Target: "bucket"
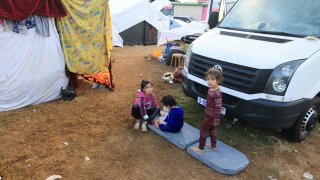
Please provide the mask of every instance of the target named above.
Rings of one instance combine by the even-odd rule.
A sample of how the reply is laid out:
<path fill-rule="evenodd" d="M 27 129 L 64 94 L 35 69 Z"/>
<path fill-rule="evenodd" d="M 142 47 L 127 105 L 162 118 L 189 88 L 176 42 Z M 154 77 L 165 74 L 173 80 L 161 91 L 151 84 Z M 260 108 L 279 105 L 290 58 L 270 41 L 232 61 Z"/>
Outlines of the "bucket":
<path fill-rule="evenodd" d="M 157 50 L 154 50 L 152 55 L 154 56 L 152 57 L 159 58 L 160 57 L 162 53 L 161 50 L 156 49 Z"/>

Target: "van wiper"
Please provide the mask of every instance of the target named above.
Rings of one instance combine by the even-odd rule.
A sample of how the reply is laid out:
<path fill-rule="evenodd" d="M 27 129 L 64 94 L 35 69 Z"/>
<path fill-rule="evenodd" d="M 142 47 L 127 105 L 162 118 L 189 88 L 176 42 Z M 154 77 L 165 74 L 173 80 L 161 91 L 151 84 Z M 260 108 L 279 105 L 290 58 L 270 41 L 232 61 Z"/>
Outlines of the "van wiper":
<path fill-rule="evenodd" d="M 279 35 L 292 37 L 296 37 L 303 38 L 307 36 L 305 35 L 301 35 L 290 33 L 284 32 L 270 31 L 266 31 L 256 30 L 250 29 L 234 28 L 221 26 L 217 26 L 220 28 L 234 30 L 242 31 L 247 32 L 259 33 L 264 34 Z"/>
<path fill-rule="evenodd" d="M 235 30 L 247 32 L 252 32 L 252 31 L 248 29 L 236 28 L 229 27 L 221 26 L 217 26 L 220 28 L 226 29 Z"/>
<path fill-rule="evenodd" d="M 290 33 L 285 32 L 271 31 L 264 31 L 256 30 L 252 30 L 252 32 L 260 33 L 264 34 L 279 35 L 293 37 L 297 37 L 302 38 L 306 37 L 306 35 L 302 35 Z"/>

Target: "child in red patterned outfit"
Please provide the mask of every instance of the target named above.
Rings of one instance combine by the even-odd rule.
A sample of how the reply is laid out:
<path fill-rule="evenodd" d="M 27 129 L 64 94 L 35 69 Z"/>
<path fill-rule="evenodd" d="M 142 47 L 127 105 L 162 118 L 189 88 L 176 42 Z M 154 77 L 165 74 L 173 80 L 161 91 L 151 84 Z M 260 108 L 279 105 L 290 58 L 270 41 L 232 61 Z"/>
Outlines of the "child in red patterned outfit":
<path fill-rule="evenodd" d="M 219 124 L 220 120 L 222 104 L 222 92 L 221 92 L 218 84 L 222 82 L 223 80 L 223 76 L 222 69 L 220 68 L 210 68 L 205 74 L 205 78 L 206 78 L 209 89 L 208 88 L 207 100 L 205 108 L 205 118 L 203 122 L 200 130 L 199 147 L 192 147 L 192 150 L 195 151 L 200 152 L 204 152 L 204 147 L 206 143 L 207 134 L 209 133 L 211 140 L 211 145 L 206 145 L 209 147 L 214 150 L 216 149 L 216 126 Z"/>

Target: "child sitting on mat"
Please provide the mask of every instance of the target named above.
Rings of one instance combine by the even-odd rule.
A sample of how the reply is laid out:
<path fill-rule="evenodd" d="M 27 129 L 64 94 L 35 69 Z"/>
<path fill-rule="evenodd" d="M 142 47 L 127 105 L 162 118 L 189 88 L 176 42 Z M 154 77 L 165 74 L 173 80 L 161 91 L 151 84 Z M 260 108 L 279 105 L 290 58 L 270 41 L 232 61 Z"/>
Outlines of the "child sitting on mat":
<path fill-rule="evenodd" d="M 183 126 L 184 122 L 184 112 L 180 105 L 178 106 L 176 101 L 172 95 L 167 95 L 162 98 L 162 102 L 165 107 L 169 109 L 169 112 L 165 119 L 160 119 L 159 121 L 155 121 L 154 126 L 159 128 L 163 131 L 174 132 L 172 133 L 179 132 Z"/>

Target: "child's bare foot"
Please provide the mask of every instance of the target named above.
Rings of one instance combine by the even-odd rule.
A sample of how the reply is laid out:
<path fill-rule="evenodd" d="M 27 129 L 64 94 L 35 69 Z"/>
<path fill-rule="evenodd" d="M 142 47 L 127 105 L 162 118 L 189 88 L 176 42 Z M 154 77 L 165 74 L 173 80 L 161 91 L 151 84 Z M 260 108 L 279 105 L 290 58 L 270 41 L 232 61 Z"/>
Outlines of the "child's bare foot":
<path fill-rule="evenodd" d="M 203 153 L 205 151 L 198 148 L 200 147 L 195 146 L 191 148 L 193 149 L 192 150 L 196 152 L 200 152 Z"/>
<path fill-rule="evenodd" d="M 134 129 L 137 130 L 140 128 L 140 123 L 138 122 L 136 122 L 134 126 Z"/>
<path fill-rule="evenodd" d="M 210 146 L 212 145 L 206 144 L 206 146 L 212 150 L 216 150 L 218 148 L 214 147 Z"/>
<path fill-rule="evenodd" d="M 143 132 L 147 132 L 148 131 L 147 127 L 145 123 L 144 122 L 141 126 L 141 131 Z"/>

